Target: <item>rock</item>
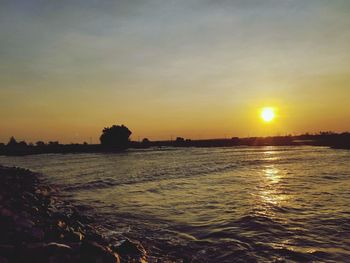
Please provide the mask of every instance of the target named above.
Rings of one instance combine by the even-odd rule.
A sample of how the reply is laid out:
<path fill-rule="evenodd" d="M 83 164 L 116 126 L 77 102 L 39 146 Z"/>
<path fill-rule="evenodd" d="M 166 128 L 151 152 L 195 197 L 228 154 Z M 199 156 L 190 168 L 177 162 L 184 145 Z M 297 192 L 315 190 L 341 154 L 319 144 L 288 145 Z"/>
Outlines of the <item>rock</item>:
<path fill-rule="evenodd" d="M 6 208 L 2 208 L 0 211 L 0 215 L 4 217 L 14 217 L 15 215 L 12 211 Z"/>
<path fill-rule="evenodd" d="M 28 228 L 28 229 L 32 228 L 35 224 L 34 222 L 26 218 L 20 217 L 15 220 L 15 224 L 20 227 L 23 228 Z"/>
<path fill-rule="evenodd" d="M 71 233 L 79 240 L 77 241 L 82 241 L 84 239 L 84 235 L 82 233 L 75 231 Z"/>
<path fill-rule="evenodd" d="M 37 194 L 39 194 L 43 196 L 44 197 L 48 197 L 50 193 L 48 190 L 49 189 L 43 188 L 42 189 L 38 189 L 34 192 Z"/>
<path fill-rule="evenodd" d="M 127 239 L 123 241 L 122 241 L 121 245 L 116 248 L 117 251 L 121 258 L 127 260 L 127 261 L 147 263 L 147 255 L 145 250 L 141 244 L 134 242 L 133 242 L 128 239 Z"/>
<path fill-rule="evenodd" d="M 68 255 L 53 255 L 48 257 L 48 262 L 51 263 L 60 263 L 64 262 L 66 263 L 73 262 L 71 263 L 75 262 L 72 260 L 72 256 Z"/>
<path fill-rule="evenodd" d="M 77 220 L 72 224 L 74 228 L 75 227 L 76 229 L 80 229 L 81 232 L 84 228 L 85 230 L 85 226 L 79 221 Z"/>
<path fill-rule="evenodd" d="M 64 240 L 72 242 L 78 242 L 83 240 L 84 239 L 84 235 L 79 232 L 73 230 L 75 229 L 70 229 L 70 231 L 68 231 L 65 233 L 64 234 Z"/>
<path fill-rule="evenodd" d="M 57 243 L 53 242 L 48 244 L 42 243 L 36 243 L 28 244 L 21 252 L 18 258 L 19 262 L 28 262 L 44 263 L 48 262 L 52 263 L 65 262 L 70 263 L 73 255 L 73 251 L 71 247 L 65 244 Z"/>
<path fill-rule="evenodd" d="M 3 256 L 10 257 L 15 251 L 15 247 L 12 245 L 0 245 L 0 255 Z"/>
<path fill-rule="evenodd" d="M 20 212 L 19 216 L 23 217 L 24 218 L 30 218 L 31 216 L 31 214 L 25 211 L 21 211 L 23 212 Z"/>
<path fill-rule="evenodd" d="M 53 242 L 51 242 L 45 246 L 48 250 L 49 252 L 58 253 L 56 252 L 63 253 L 70 253 L 72 252 L 72 248 L 69 246 L 65 244 Z"/>
<path fill-rule="evenodd" d="M 65 229 L 67 226 L 67 225 L 64 221 L 60 220 L 58 220 L 57 225 L 60 229 L 61 228 Z"/>
<path fill-rule="evenodd" d="M 32 207 L 32 212 L 35 213 L 35 214 L 39 212 L 39 209 L 35 206 Z"/>
<path fill-rule="evenodd" d="M 25 192 L 23 195 L 24 198 L 27 199 L 34 199 L 35 197 L 32 193 L 28 192 Z"/>
<path fill-rule="evenodd" d="M 120 260 L 118 254 L 112 252 L 110 249 L 103 246 L 95 242 L 88 242 L 86 241 L 82 243 L 81 250 L 81 258 L 82 262 L 91 263 L 99 262 L 104 263 L 120 263 Z"/>
<path fill-rule="evenodd" d="M 97 229 L 93 227 L 94 226 L 87 224 L 89 225 L 86 225 L 85 237 L 90 240 L 98 240 L 102 239 L 102 236 L 99 234 L 98 233 Z"/>
<path fill-rule="evenodd" d="M 36 227 L 32 228 L 31 232 L 31 236 L 32 236 L 34 240 L 41 241 L 44 239 L 45 235 L 44 231 L 40 228 L 39 227 Z"/>

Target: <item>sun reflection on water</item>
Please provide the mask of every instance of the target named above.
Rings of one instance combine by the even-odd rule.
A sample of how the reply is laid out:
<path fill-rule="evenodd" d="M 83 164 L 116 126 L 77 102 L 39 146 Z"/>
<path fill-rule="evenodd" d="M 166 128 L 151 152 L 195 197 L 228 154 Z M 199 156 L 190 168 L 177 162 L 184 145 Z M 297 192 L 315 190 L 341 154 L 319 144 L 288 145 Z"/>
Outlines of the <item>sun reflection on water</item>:
<path fill-rule="evenodd" d="M 274 165 L 265 165 L 261 170 L 261 180 L 258 186 L 258 194 L 257 192 L 258 200 L 258 213 L 269 217 L 274 218 L 275 216 L 276 209 L 279 209 L 286 205 L 288 201 L 288 196 L 284 193 L 283 188 L 281 184 L 281 180 L 283 180 L 285 173 L 278 168 Z"/>
<path fill-rule="evenodd" d="M 271 180 L 272 183 L 278 183 L 280 179 L 280 174 L 278 169 L 273 166 L 267 166 L 264 170 L 265 177 L 269 180 Z"/>

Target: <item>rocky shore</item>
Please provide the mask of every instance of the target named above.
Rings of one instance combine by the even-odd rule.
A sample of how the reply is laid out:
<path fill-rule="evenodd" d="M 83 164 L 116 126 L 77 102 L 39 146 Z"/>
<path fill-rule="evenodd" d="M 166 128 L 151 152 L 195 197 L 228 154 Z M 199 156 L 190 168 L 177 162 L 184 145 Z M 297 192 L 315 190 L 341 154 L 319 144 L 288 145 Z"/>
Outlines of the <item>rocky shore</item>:
<path fill-rule="evenodd" d="M 23 262 L 48 262 L 52 263 L 65 262 L 92 262 L 96 263 L 135 262 L 147 262 L 147 253 L 140 243 L 126 239 L 120 240 L 109 240 L 98 233 L 93 223 L 93 219 L 86 216 L 75 207 L 60 199 L 57 188 L 40 183 L 39 175 L 28 170 L 17 168 L 0 167 L 0 263 Z"/>

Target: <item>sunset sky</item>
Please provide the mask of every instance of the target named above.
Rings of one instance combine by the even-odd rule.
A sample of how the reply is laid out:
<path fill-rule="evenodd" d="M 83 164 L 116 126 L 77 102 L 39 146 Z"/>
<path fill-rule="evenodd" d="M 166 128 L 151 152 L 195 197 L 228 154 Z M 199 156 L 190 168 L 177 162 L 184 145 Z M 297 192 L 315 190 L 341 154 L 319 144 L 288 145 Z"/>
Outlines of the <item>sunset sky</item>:
<path fill-rule="evenodd" d="M 46 140 L 58 140 L 64 143 L 90 141 L 97 142 L 102 128 L 114 124 L 126 124 L 133 132 L 132 139 L 147 137 L 152 140 L 180 136 L 192 139 L 316 132 L 321 130 L 350 131 L 350 0 L 197 0 L 177 0 L 59 1 L 3 0 L 0 4 L 0 142 L 7 142 L 10 136 L 29 141 Z M 264 123 L 259 116 L 262 107 L 275 107 L 277 116 L 271 123 Z"/>

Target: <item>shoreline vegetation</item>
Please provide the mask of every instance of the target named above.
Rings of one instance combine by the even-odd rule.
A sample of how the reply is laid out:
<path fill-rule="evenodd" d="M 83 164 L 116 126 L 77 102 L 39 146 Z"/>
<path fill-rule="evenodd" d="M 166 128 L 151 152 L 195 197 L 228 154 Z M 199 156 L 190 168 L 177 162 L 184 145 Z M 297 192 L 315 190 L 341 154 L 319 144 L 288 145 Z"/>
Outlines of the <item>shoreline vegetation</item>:
<path fill-rule="evenodd" d="M 1 181 L 0 188 L 0 262 L 8 263 L 17 262 L 66 262 L 70 263 L 87 262 L 115 263 L 130 262 L 147 262 L 147 253 L 140 243 L 126 239 L 120 240 L 108 239 L 100 234 L 94 225 L 94 220 L 69 203 L 59 197 L 59 189 L 43 184 L 40 180 L 40 175 L 25 169 L 0 166 L 0 177 Z"/>
<path fill-rule="evenodd" d="M 12 136 L 7 144 L 0 143 L 0 155 L 18 156 L 25 155 L 59 153 L 95 153 L 118 152 L 128 148 L 137 149 L 145 149 L 153 147 L 225 147 L 248 146 L 299 146 L 303 145 L 314 146 L 323 146 L 340 149 L 350 149 L 350 132 L 341 133 L 327 132 L 322 132 L 315 134 L 290 135 L 284 136 L 256 137 L 251 137 L 241 138 L 235 137 L 222 139 L 208 139 L 194 140 L 178 137 L 174 140 L 154 141 L 145 138 L 141 141 L 131 141 L 128 137 L 132 134 L 124 125 L 120 126 L 113 126 L 110 128 L 104 128 L 104 132 L 115 127 L 123 127 L 128 130 L 126 132 L 121 129 L 117 133 L 105 136 L 106 132 L 101 135 L 101 144 L 89 144 L 85 142 L 82 144 L 61 144 L 57 141 L 53 141 L 46 143 L 40 140 L 34 144 L 23 141 L 18 142 Z M 105 138 L 109 136 L 113 137 L 111 139 Z"/>

